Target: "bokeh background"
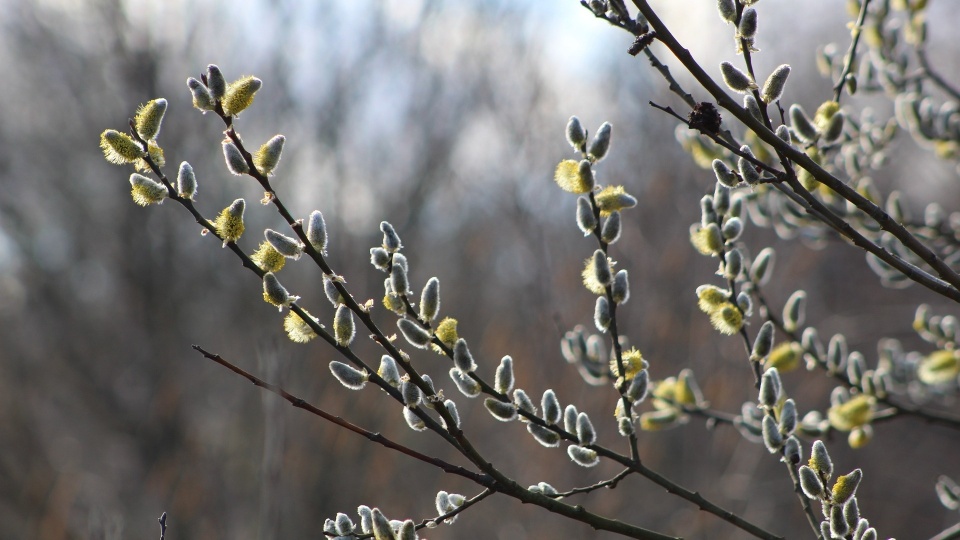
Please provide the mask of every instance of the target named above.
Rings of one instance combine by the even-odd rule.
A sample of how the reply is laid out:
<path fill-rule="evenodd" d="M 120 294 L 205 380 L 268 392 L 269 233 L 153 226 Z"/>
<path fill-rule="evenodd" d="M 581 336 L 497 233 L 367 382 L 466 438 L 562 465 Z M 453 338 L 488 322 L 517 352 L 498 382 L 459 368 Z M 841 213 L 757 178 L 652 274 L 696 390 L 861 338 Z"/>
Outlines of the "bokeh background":
<path fill-rule="evenodd" d="M 402 236 L 416 289 L 433 275 L 441 279 L 442 314 L 455 317 L 487 376 L 505 353 L 515 358 L 519 385 L 536 397 L 548 388 L 591 414 L 605 444 L 625 449 L 612 420 L 611 388 L 587 386 L 559 354 L 560 335 L 577 324 L 592 325 L 593 297 L 578 284 L 582 261 L 596 248 L 574 226 L 574 198 L 557 190 L 551 176 L 558 160 L 573 156 L 563 137 L 567 117 L 576 113 L 592 132 L 603 120 L 614 123 L 613 152 L 598 170 L 601 183 L 623 183 L 641 202 L 626 218 L 615 257 L 631 274 L 632 300 L 619 312 L 624 331 L 649 359 L 655 380 L 691 367 L 713 407 L 733 412 L 755 396 L 740 340 L 719 337 L 695 306 L 693 289 L 715 279 L 716 262 L 696 255 L 687 239 L 689 224 L 699 220 L 698 199 L 712 189 L 712 175 L 694 167 L 674 138 L 675 123 L 646 102 L 681 105 L 643 60 L 626 55 L 631 37 L 595 19 L 576 2 L 395 0 L 343 2 L 245 1 L 1 0 L 0 5 L 0 404 L 0 536 L 7 538 L 146 538 L 157 535 L 160 512 L 169 512 L 168 538 L 320 538 L 324 519 L 366 503 L 394 518 L 429 518 L 438 489 L 473 496 L 478 488 L 372 444 L 290 407 L 197 355 L 189 345 L 200 344 L 335 414 L 439 457 L 461 462 L 433 436 L 409 431 L 396 404 L 374 389 L 350 393 L 332 379 L 326 365 L 336 356 L 322 344 L 296 345 L 285 339 L 277 311 L 260 299 L 260 283 L 173 203 L 144 209 L 131 203 L 126 170 L 105 163 L 97 145 L 100 131 L 123 128 L 139 104 L 159 96 L 171 103 L 160 138 L 171 174 L 182 159 L 194 165 L 200 184 L 198 206 L 210 216 L 239 196 L 254 202 L 263 196 L 253 182 L 228 175 L 221 160 L 219 119 L 193 111 L 184 81 L 217 62 L 229 79 L 252 73 L 265 81 L 253 107 L 241 115 L 237 128 L 251 147 L 280 132 L 288 137 L 275 187 L 298 217 L 320 208 L 331 230 L 330 260 L 358 299 L 381 298 L 383 276 L 368 264 L 368 248 L 380 243 L 379 221 L 390 220 Z M 809 292 L 809 321 L 825 336 L 840 332 L 873 363 L 880 337 L 901 338 L 907 348 L 925 350 L 909 329 L 916 304 L 930 301 L 943 315 L 957 310 L 919 288 L 884 291 L 856 250 L 837 240 L 816 251 L 751 226 L 745 240 L 755 249 L 776 245 L 779 263 L 768 295 L 779 305 L 798 287 Z M 678 430 L 640 435 L 644 463 L 758 524 L 793 538 L 810 535 L 782 464 L 733 430 L 694 421 Z M 839 436 L 828 443 L 839 471 L 864 468 L 859 507 L 885 537 L 927 538 L 957 520 L 937 503 L 933 487 L 939 473 L 960 478 L 959 433 L 906 420 L 880 425 L 870 446 L 853 452 Z M 813 67 L 816 44 L 848 39 L 843 1 L 761 2 L 758 73 L 788 62 L 794 69 L 786 98 L 813 110 L 831 91 Z M 586 471 L 570 463 L 563 451 L 539 447 L 519 424 L 495 423 L 479 404 L 456 396 L 467 432 L 493 462 L 524 485 L 546 481 L 561 489 L 594 483 L 618 472 L 610 463 Z M 743 538 L 743 533 L 636 477 L 617 488 L 578 498 L 587 508 L 661 531 L 696 538 Z M 503 497 L 492 497 L 462 516 L 457 524 L 428 532 L 430 538 L 596 538 L 608 536 Z M 957 174 L 903 137 L 888 169 L 875 174 L 880 188 L 904 187 L 911 205 L 938 199 L 949 211 L 959 208 Z M 664 16 L 705 67 L 734 57 L 733 31 L 718 20 L 713 0 L 661 2 Z M 932 58 L 947 76 L 960 81 L 956 40 L 949 35 L 960 19 L 948 2 L 931 22 Z M 283 270 L 283 283 L 323 320 L 332 317 L 317 270 L 304 261 Z M 803 411 L 826 406 L 831 383 L 819 373 L 795 372 L 784 381 Z M 283 225 L 270 208 L 248 203 L 248 251 L 263 228 Z M 445 359 L 423 352 L 414 361 L 453 397 Z M 356 350 L 376 364 L 377 349 L 360 338 Z M 384 328 L 394 327 L 391 315 L 376 312 Z"/>

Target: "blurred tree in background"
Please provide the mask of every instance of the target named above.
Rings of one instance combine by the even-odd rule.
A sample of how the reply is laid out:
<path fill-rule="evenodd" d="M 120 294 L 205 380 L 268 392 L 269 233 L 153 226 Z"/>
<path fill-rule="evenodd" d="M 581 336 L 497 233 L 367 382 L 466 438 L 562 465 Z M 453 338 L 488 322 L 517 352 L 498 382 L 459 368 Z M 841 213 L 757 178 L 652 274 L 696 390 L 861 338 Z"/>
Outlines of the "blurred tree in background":
<path fill-rule="evenodd" d="M 433 499 L 410 494 L 470 491 L 471 485 L 327 425 L 233 379 L 188 348 L 193 342 L 232 358 L 322 408 L 444 459 L 454 459 L 449 447 L 411 432 L 369 395 L 345 392 L 328 374 L 333 351 L 288 342 L 274 310 L 227 250 L 212 249 L 182 209 L 132 206 L 125 182 L 92 145 L 105 126 L 123 126 L 134 105 L 162 95 L 171 103 L 163 126 L 166 155 L 191 161 L 201 181 L 199 199 L 220 208 L 239 195 L 256 202 L 263 192 L 224 171 L 216 119 L 198 120 L 182 80 L 217 62 L 231 77 L 253 73 L 265 81 L 256 106 L 242 115 L 243 136 L 258 142 L 280 131 L 287 136 L 282 174 L 275 183 L 301 215 L 319 207 L 331 232 L 330 253 L 358 299 L 382 296 L 382 275 L 369 269 L 369 246 L 379 242 L 378 222 L 388 219 L 402 235 L 416 284 L 436 275 L 444 285 L 444 310 L 472 331 L 471 347 L 485 358 L 513 355 L 519 379 L 549 389 L 599 418 L 608 418 L 609 388 L 587 386 L 560 355 L 559 340 L 575 324 L 591 324 L 592 300 L 580 287 L 581 262 L 595 247 L 573 225 L 574 201 L 553 185 L 553 168 L 568 152 L 558 134 L 574 112 L 590 125 L 615 123 L 615 150 L 601 172 L 640 198 L 639 210 L 625 220 L 618 261 L 630 269 L 634 300 L 619 313 L 621 324 L 650 360 L 653 379 L 691 367 L 715 409 L 735 411 L 756 392 L 745 384 L 742 343 L 718 337 L 697 308 L 693 291 L 717 269 L 690 247 L 687 225 L 701 219 L 698 198 L 714 189 L 673 138 L 676 122 L 646 104 L 677 102 L 639 59 L 626 55 L 632 36 L 607 27 L 576 3 L 384 1 L 356 2 L 184 2 L 7 0 L 0 12 L 0 63 L 6 67 L 0 123 L 0 531 L 15 538 L 117 538 L 154 536 L 159 513 L 169 512 L 168 538 L 259 538 L 320 537 L 324 518 L 373 502 L 391 516 L 430 516 Z M 880 337 L 896 337 L 909 351 L 923 346 L 909 328 L 917 303 L 928 302 L 941 314 L 956 307 L 924 289 L 887 290 L 866 270 L 862 253 L 830 238 L 812 245 L 780 242 L 772 230 L 750 232 L 777 249 L 779 280 L 764 292 L 779 306 L 796 288 L 808 291 L 808 319 L 847 336 L 851 349 L 873 351 Z M 639 436 L 643 462 L 762 526 L 784 531 L 805 530 L 792 488 L 778 463 L 727 425 L 708 430 L 697 419 L 686 429 Z M 877 431 L 870 446 L 854 452 L 837 439 L 830 449 L 835 461 L 870 471 L 857 495 L 883 535 L 909 538 L 932 535 L 951 523 L 932 489 L 940 473 L 960 478 L 954 459 L 958 432 L 898 419 Z M 770 2 L 762 73 L 783 62 L 792 64 L 791 95 L 814 110 L 833 84 L 816 73 L 813 44 L 846 39 L 844 7 L 817 0 L 810 21 L 797 21 L 794 7 Z M 679 505 L 650 484 L 630 479 L 614 491 L 595 491 L 583 502 L 596 512 L 691 537 L 739 538 L 743 533 L 690 506 Z M 518 429 L 507 442 L 481 407 L 460 409 L 486 456 L 526 486 L 562 468 L 568 485 L 585 485 L 618 471 L 611 463 L 590 471 L 571 466 L 566 454 L 543 449 Z M 429 532 L 435 538 L 607 537 L 583 525 L 495 496 L 463 515 L 457 526 Z M 934 162 L 905 137 L 875 181 L 885 190 L 903 187 L 907 205 L 938 199 L 948 209 L 958 207 L 957 170 Z M 703 30 L 717 25 L 714 2 L 684 2 L 688 7 L 664 7 L 664 17 L 688 17 L 680 28 L 705 66 L 734 55 L 732 39 Z M 829 384 L 798 373 L 784 376 L 798 400 L 828 401 Z M 291 291 L 319 290 L 317 275 L 299 265 L 283 274 Z M 960 72 L 946 45 L 939 51 L 935 23 L 929 53 L 946 76 Z M 251 212 L 248 231 L 277 225 Z M 884 473 L 890 463 L 909 464 L 910 476 Z M 775 28 L 789 25 L 796 37 L 774 40 Z M 945 20 L 958 21 L 954 6 L 938 7 Z M 372 343 L 357 343 L 358 352 L 380 356 Z M 892 112 L 884 100 L 867 96 L 883 114 Z"/>

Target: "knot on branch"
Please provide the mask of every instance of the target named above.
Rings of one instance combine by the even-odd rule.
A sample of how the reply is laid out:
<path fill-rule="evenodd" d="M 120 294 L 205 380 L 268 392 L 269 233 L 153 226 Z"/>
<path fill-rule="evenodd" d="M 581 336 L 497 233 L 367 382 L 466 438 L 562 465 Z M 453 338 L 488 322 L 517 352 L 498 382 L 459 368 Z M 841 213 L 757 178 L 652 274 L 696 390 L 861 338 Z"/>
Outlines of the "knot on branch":
<path fill-rule="evenodd" d="M 696 129 L 705 134 L 715 134 L 719 132 L 722 120 L 720 113 L 712 103 L 708 102 L 699 102 L 692 110 L 688 117 L 688 120 L 690 129 Z"/>

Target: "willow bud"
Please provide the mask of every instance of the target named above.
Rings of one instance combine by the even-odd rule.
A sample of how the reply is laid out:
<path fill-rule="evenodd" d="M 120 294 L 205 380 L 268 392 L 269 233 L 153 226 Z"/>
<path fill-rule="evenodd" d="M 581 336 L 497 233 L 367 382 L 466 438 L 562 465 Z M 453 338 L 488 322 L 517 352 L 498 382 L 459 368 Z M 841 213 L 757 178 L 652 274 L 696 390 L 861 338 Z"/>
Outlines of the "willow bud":
<path fill-rule="evenodd" d="M 389 355 L 383 355 L 377 373 L 386 383 L 394 387 L 398 387 L 401 382 L 401 377 L 395 360 Z"/>
<path fill-rule="evenodd" d="M 542 416 L 545 422 L 552 425 L 556 424 L 560 421 L 562 416 L 561 407 L 555 393 L 552 389 L 548 389 L 543 393 L 541 401 L 542 411 Z"/>
<path fill-rule="evenodd" d="M 621 216 L 619 211 L 615 211 L 610 213 L 604 222 L 601 231 L 601 240 L 609 244 L 613 244 L 619 239 L 621 232 Z"/>
<path fill-rule="evenodd" d="M 787 399 L 784 403 L 779 415 L 779 427 L 780 431 L 783 435 L 788 436 L 792 434 L 796 428 L 798 421 L 798 415 L 795 403 L 793 399 Z"/>
<path fill-rule="evenodd" d="M 136 141 L 130 136 L 115 130 L 109 129 L 102 132 L 100 140 L 100 146 L 104 154 L 106 160 L 111 163 L 121 165 L 135 162 L 144 156 L 144 151 Z"/>
<path fill-rule="evenodd" d="M 569 433 L 576 433 L 576 426 L 578 415 L 577 408 L 571 404 L 565 407 L 563 416 L 564 424 L 564 430 Z"/>
<path fill-rule="evenodd" d="M 406 295 L 410 293 L 408 276 L 405 265 L 396 263 L 399 255 L 395 255 L 390 274 L 390 284 L 393 292 L 400 295 Z"/>
<path fill-rule="evenodd" d="M 730 207 L 730 188 L 718 182 L 715 186 L 713 197 L 713 210 L 720 216 L 726 215 Z"/>
<path fill-rule="evenodd" d="M 577 436 L 582 446 L 588 446 L 594 444 L 596 441 L 596 432 L 587 414 L 583 412 L 580 412 L 577 418 L 576 427 Z"/>
<path fill-rule="evenodd" d="M 336 533 L 343 536 L 351 534 L 354 530 L 355 526 L 351 519 L 345 513 L 338 513 L 335 520 Z"/>
<path fill-rule="evenodd" d="M 179 196 L 185 199 L 192 200 L 194 199 L 197 189 L 197 181 L 192 167 L 188 162 L 184 161 L 180 165 L 177 180 L 177 187 Z"/>
<path fill-rule="evenodd" d="M 328 239 L 325 222 L 322 214 L 319 210 L 315 210 L 309 215 L 306 233 L 307 238 L 310 244 L 321 254 L 325 254 L 326 247 Z"/>
<path fill-rule="evenodd" d="M 762 435 L 764 443 L 770 453 L 774 453 L 779 452 L 783 444 L 783 436 L 780 432 L 776 420 L 770 415 L 765 415 L 762 422 Z"/>
<path fill-rule="evenodd" d="M 376 268 L 385 272 L 389 267 L 390 261 L 390 255 L 386 250 L 380 247 L 375 247 L 370 249 L 370 256 L 371 264 Z M 316 246 L 311 239 L 311 243 L 316 247 Z"/>
<path fill-rule="evenodd" d="M 595 178 L 592 169 L 592 165 L 591 161 L 585 159 L 580 161 L 578 167 L 579 181 L 582 186 L 582 189 L 589 191 L 593 189 L 595 185 Z"/>
<path fill-rule="evenodd" d="M 513 400 L 518 409 L 530 415 L 536 415 L 536 409 L 532 401 L 526 392 L 521 389 L 515 389 L 513 393 L 514 400 Z M 526 418 L 521 418 L 521 420 L 526 422 L 530 420 Z"/>
<path fill-rule="evenodd" d="M 862 478 L 862 473 L 861 469 L 856 469 L 849 474 L 838 477 L 834 485 L 831 489 L 834 503 L 840 505 L 844 504 L 854 496 Z"/>
<path fill-rule="evenodd" d="M 263 297 L 265 301 L 273 305 L 277 306 L 280 311 L 284 307 L 296 302 L 299 298 L 298 296 L 291 296 L 272 272 L 266 272 L 263 277 Z"/>
<path fill-rule="evenodd" d="M 337 361 L 332 361 L 329 366 L 330 370 L 337 380 L 347 388 L 353 390 L 359 390 L 363 388 L 370 377 L 367 372 L 358 370 L 347 364 Z"/>
<path fill-rule="evenodd" d="M 721 74 L 725 82 L 730 89 L 739 93 L 745 93 L 757 88 L 756 83 L 747 75 L 738 69 L 729 62 L 722 62 L 720 65 Z"/>
<path fill-rule="evenodd" d="M 757 18 L 758 19 L 756 10 L 751 7 L 743 10 L 738 28 L 738 33 L 740 38 L 752 38 L 756 35 L 758 24 Z"/>
<path fill-rule="evenodd" d="M 409 408 L 415 408 L 422 402 L 422 394 L 419 388 L 411 380 L 403 380 L 401 383 L 400 390 L 404 405 Z"/>
<path fill-rule="evenodd" d="M 832 461 L 823 442 L 818 440 L 813 443 L 811 451 L 811 456 L 809 462 L 809 466 L 822 476 L 827 479 L 831 478 L 833 471 L 833 466 Z"/>
<path fill-rule="evenodd" d="M 421 319 L 428 322 L 434 320 L 438 315 L 440 303 L 439 286 L 439 280 L 435 277 L 431 277 L 427 282 L 422 292 L 419 310 Z"/>
<path fill-rule="evenodd" d="M 778 126 L 775 132 L 775 135 L 784 142 L 791 146 L 792 142 L 792 139 L 789 128 L 786 125 L 782 124 Z"/>
<path fill-rule="evenodd" d="M 743 100 L 743 107 L 747 112 L 751 116 L 757 121 L 762 123 L 764 122 L 759 105 L 755 97 L 751 94 L 745 94 Z"/>
<path fill-rule="evenodd" d="M 353 314 L 346 305 L 342 304 L 336 309 L 333 326 L 335 337 L 337 344 L 343 347 L 348 347 L 352 342 L 355 335 L 355 324 L 353 318 Z"/>
<path fill-rule="evenodd" d="M 597 328 L 602 332 L 606 332 L 612 320 L 612 316 L 609 303 L 605 296 L 601 296 L 597 298 L 595 308 L 594 321 Z"/>
<path fill-rule="evenodd" d="M 844 123 L 844 115 L 842 111 L 839 111 L 832 115 L 824 128 L 823 137 L 824 142 L 830 143 L 835 141 L 839 138 L 843 131 Z"/>
<path fill-rule="evenodd" d="M 511 403 L 507 402 L 503 402 L 493 398 L 486 398 L 484 402 L 484 406 L 492 416 L 498 420 L 505 422 L 514 421 L 517 417 L 517 408 Z"/>
<path fill-rule="evenodd" d="M 455 366 L 463 373 L 470 373 L 476 370 L 477 366 L 470 352 L 466 341 L 462 338 L 458 339 L 453 348 L 453 358 Z"/>
<path fill-rule="evenodd" d="M 750 358 L 751 361 L 758 362 L 763 360 L 769 354 L 773 347 L 774 341 L 774 326 L 773 322 L 768 320 L 764 322 L 757 334 L 755 340 Z"/>
<path fill-rule="evenodd" d="M 214 64 L 210 64 L 207 68 L 206 79 L 208 89 L 213 98 L 218 100 L 223 98 L 226 92 L 226 81 L 221 71 L 218 66 Z"/>
<path fill-rule="evenodd" d="M 276 135 L 261 146 L 253 156 L 253 161 L 255 166 L 259 172 L 266 176 L 270 176 L 278 164 L 280 160 L 285 139 L 284 135 Z"/>
<path fill-rule="evenodd" d="M 824 487 L 817 472 L 811 467 L 804 465 L 799 468 L 799 477 L 801 488 L 806 496 L 811 499 L 817 500 L 824 494 Z"/>
<path fill-rule="evenodd" d="M 611 293 L 613 301 L 618 304 L 626 303 L 629 299 L 630 295 L 628 277 L 628 272 L 626 269 L 622 269 L 614 276 L 614 280 L 611 289 Z"/>
<path fill-rule="evenodd" d="M 593 467 L 599 463 L 599 458 L 596 451 L 591 449 L 576 445 L 570 445 L 568 448 L 568 456 L 577 464 L 584 467 Z"/>
<path fill-rule="evenodd" d="M 802 460 L 802 451 L 800 441 L 796 436 L 791 435 L 785 440 L 782 451 L 784 461 L 789 464 L 796 465 Z"/>
<path fill-rule="evenodd" d="M 161 183 L 157 182 L 150 178 L 138 173 L 132 173 L 129 179 L 131 186 L 131 195 L 135 203 L 141 206 L 147 206 L 151 204 L 161 204 L 169 195 L 167 188 Z"/>
<path fill-rule="evenodd" d="M 496 391 L 502 394 L 508 394 L 513 390 L 514 382 L 513 362 L 511 356 L 504 356 L 496 371 L 495 378 L 495 383 L 494 387 Z"/>
<path fill-rule="evenodd" d="M 802 142 L 808 144 L 813 142 L 819 137 L 820 133 L 814 125 L 801 106 L 797 104 L 792 104 L 789 110 L 789 114 L 793 131 Z"/>
<path fill-rule="evenodd" d="M 759 182 L 760 178 L 760 173 L 752 161 L 746 157 L 740 157 L 738 160 L 738 170 L 741 176 L 748 184 L 753 185 Z M 745 155 L 751 158 L 755 158 L 748 145 L 742 145 L 740 149 Z"/>
<path fill-rule="evenodd" d="M 269 242 L 274 249 L 285 257 L 297 259 L 302 255 L 303 247 L 299 241 L 293 238 L 284 235 L 272 229 L 266 229 L 264 232 L 265 239 Z"/>
<path fill-rule="evenodd" d="M 739 184 L 739 179 L 735 173 L 729 168 L 725 162 L 719 159 L 715 159 L 712 163 L 713 170 L 719 183 L 730 188 L 734 187 Z"/>
<path fill-rule="evenodd" d="M 401 332 L 409 343 L 414 346 L 423 349 L 429 346 L 432 337 L 430 333 L 415 322 L 405 318 L 403 319 L 398 319 L 397 324 Z"/>
<path fill-rule="evenodd" d="M 631 381 L 630 385 L 627 389 L 625 395 L 630 402 L 635 403 L 643 401 L 648 393 L 649 385 L 649 378 L 648 371 L 645 369 L 639 372 Z"/>
<path fill-rule="evenodd" d="M 754 259 L 750 269 L 750 275 L 751 279 L 756 285 L 763 286 L 768 282 L 774 265 L 775 257 L 775 253 L 772 248 L 767 247 L 761 250 Z"/>
<path fill-rule="evenodd" d="M 240 176 L 249 172 L 249 166 L 238 148 L 232 141 L 227 140 L 223 142 L 223 152 L 228 169 L 232 174 Z"/>
<path fill-rule="evenodd" d="M 203 112 L 215 110 L 215 100 L 207 87 L 203 85 L 200 81 L 194 78 L 189 78 L 186 82 L 192 96 L 192 106 Z"/>
<path fill-rule="evenodd" d="M 581 151 L 586 143 L 587 134 L 578 117 L 574 116 L 571 116 L 566 127 L 566 134 L 567 140 L 574 150 Z"/>
<path fill-rule="evenodd" d="M 245 208 L 245 202 L 243 198 L 237 199 L 221 212 L 212 224 L 219 237 L 223 239 L 223 248 L 230 242 L 236 242 L 241 236 L 245 229 L 243 217 Z"/>
<path fill-rule="evenodd" d="M 777 67 L 766 80 L 761 92 L 761 99 L 767 104 L 772 103 L 780 99 L 783 93 L 787 79 L 792 68 L 786 64 L 784 64 Z"/>
<path fill-rule="evenodd" d="M 134 125 L 137 132 L 143 140 L 155 140 L 159 133 L 164 115 L 167 108 L 167 100 L 160 98 L 148 102 L 140 107 L 137 112 L 134 119 Z"/>
<path fill-rule="evenodd" d="M 393 227 L 390 223 L 383 221 L 380 225 L 380 229 L 383 233 L 383 248 L 389 252 L 394 253 L 398 251 L 402 248 L 402 244 L 398 235 Z"/>
<path fill-rule="evenodd" d="M 550 429 L 535 423 L 527 423 L 527 429 L 528 431 L 538 443 L 545 447 L 555 447 L 559 445 L 560 439 L 559 434 Z"/>
<path fill-rule="evenodd" d="M 780 379 L 778 370 L 775 368 L 769 368 L 763 375 L 761 379 L 761 383 L 758 401 L 766 408 L 772 408 L 776 405 L 780 398 L 782 388 L 782 384 Z"/>
<path fill-rule="evenodd" d="M 414 521 L 409 519 L 402 522 L 397 532 L 396 536 L 397 540 L 417 540 L 416 527 Z"/>
<path fill-rule="evenodd" d="M 609 260 L 603 250 L 597 249 L 594 254 L 593 261 L 594 278 L 597 282 L 605 286 L 610 284 L 612 280 L 612 275 Z"/>
<path fill-rule="evenodd" d="M 612 131 L 612 127 L 610 123 L 604 122 L 599 128 L 589 148 L 588 155 L 593 162 L 598 162 L 604 158 L 609 150 Z"/>
<path fill-rule="evenodd" d="M 396 538 L 392 524 L 378 508 L 374 508 L 372 511 L 372 518 L 373 532 L 375 540 L 395 540 Z"/>
<path fill-rule="evenodd" d="M 805 318 L 805 306 L 806 294 L 803 290 L 798 290 L 791 295 L 784 307 L 783 318 L 784 328 L 789 332 L 793 332 L 803 325 Z"/>
<path fill-rule="evenodd" d="M 461 393 L 468 397 L 476 397 L 481 393 L 482 387 L 472 377 L 455 367 L 450 369 L 450 377 Z"/>
<path fill-rule="evenodd" d="M 598 223 L 593 207 L 588 198 L 582 196 L 577 199 L 577 224 L 579 228 L 584 234 L 586 236 L 592 234 Z"/>
<path fill-rule="evenodd" d="M 849 526 L 843 514 L 843 506 L 833 506 L 830 510 L 829 518 L 831 538 L 845 538 L 849 530 Z"/>
<path fill-rule="evenodd" d="M 262 81 L 256 77 L 248 76 L 228 84 L 221 102 L 224 113 L 229 116 L 235 116 L 251 105 L 254 99 L 256 93 L 262 86 Z M 216 92 L 212 92 L 216 97 Z"/>

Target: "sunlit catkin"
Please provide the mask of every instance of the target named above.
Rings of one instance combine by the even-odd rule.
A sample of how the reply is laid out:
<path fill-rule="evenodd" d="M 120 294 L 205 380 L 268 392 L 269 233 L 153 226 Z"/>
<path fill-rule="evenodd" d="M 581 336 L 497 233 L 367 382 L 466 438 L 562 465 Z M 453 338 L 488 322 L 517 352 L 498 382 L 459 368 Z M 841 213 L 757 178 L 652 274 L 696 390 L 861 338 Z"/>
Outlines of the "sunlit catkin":
<path fill-rule="evenodd" d="M 428 322 L 433 321 L 437 316 L 439 312 L 440 302 L 440 294 L 439 290 L 440 284 L 438 278 L 432 277 L 427 282 L 422 291 L 419 309 L 421 320 Z"/>
<path fill-rule="evenodd" d="M 430 333 L 415 322 L 409 319 L 404 318 L 397 321 L 397 325 L 406 340 L 412 345 L 422 349 L 428 347 L 432 337 Z"/>
<path fill-rule="evenodd" d="M 279 163 L 285 139 L 283 135 L 277 134 L 261 146 L 253 155 L 253 162 L 257 170 L 262 174 L 267 176 L 271 175 Z"/>
<path fill-rule="evenodd" d="M 290 295 L 272 272 L 266 272 L 263 277 L 263 297 L 265 301 L 281 309 L 297 301 L 300 297 Z"/>
<path fill-rule="evenodd" d="M 596 451 L 591 449 L 576 445 L 570 445 L 568 448 L 568 456 L 577 464 L 584 467 L 593 467 L 599 463 L 599 458 Z"/>
<path fill-rule="evenodd" d="M 352 311 L 345 305 L 341 304 L 335 313 L 333 326 L 334 332 L 334 336 L 338 345 L 345 347 L 349 346 L 353 340 L 355 333 L 355 325 Z"/>
<path fill-rule="evenodd" d="M 249 172 L 249 167 L 245 159 L 236 145 L 231 140 L 225 140 L 222 145 L 225 161 L 228 169 L 232 174 L 240 176 Z"/>
<path fill-rule="evenodd" d="M 484 406 L 492 416 L 498 420 L 505 422 L 514 421 L 517 417 L 517 407 L 511 403 L 500 401 L 494 398 L 486 398 L 484 402 Z"/>
<path fill-rule="evenodd" d="M 265 229 L 264 235 L 267 242 L 269 242 L 274 249 L 285 257 L 291 258 L 295 260 L 302 256 L 303 246 L 298 240 L 282 234 L 272 229 Z"/>
<path fill-rule="evenodd" d="M 719 65 L 722 77 L 727 86 L 732 90 L 739 93 L 744 93 L 757 88 L 756 83 L 747 75 L 734 66 L 729 62 L 723 62 Z"/>
<path fill-rule="evenodd" d="M 380 225 L 380 229 L 383 234 L 383 240 L 382 247 L 387 251 L 391 253 L 395 253 L 403 247 L 399 236 L 393 226 L 388 222 L 382 221 Z"/>
<path fill-rule="evenodd" d="M 141 106 L 136 113 L 134 120 L 134 125 L 139 136 L 145 140 L 155 140 L 159 134 L 163 118 L 167 108 L 167 100 L 161 98 L 152 100 Z"/>
<path fill-rule="evenodd" d="M 314 249 L 322 255 L 326 255 L 326 248 L 328 239 L 326 225 L 322 214 L 319 210 L 315 210 L 308 216 L 306 234 L 308 241 Z"/>
<path fill-rule="evenodd" d="M 198 185 L 193 168 L 187 161 L 183 161 L 180 165 L 177 178 L 177 185 L 178 195 L 185 199 L 193 200 L 196 194 Z"/>
<path fill-rule="evenodd" d="M 247 108 L 252 104 L 256 93 L 262 86 L 262 81 L 255 77 L 249 75 L 227 85 L 224 95 L 221 101 L 224 113 L 229 116 L 235 116 Z"/>
<path fill-rule="evenodd" d="M 108 162 L 115 164 L 125 164 L 132 163 L 143 157 L 144 153 L 140 145 L 130 136 L 116 130 L 108 129 L 101 134 L 100 142 L 100 146 Z"/>
<path fill-rule="evenodd" d="M 566 135 L 568 143 L 572 146 L 574 150 L 581 151 L 584 149 L 586 142 L 587 134 L 578 117 L 575 116 L 571 116 L 566 127 Z"/>
<path fill-rule="evenodd" d="M 141 206 L 148 206 L 152 204 L 161 204 L 169 195 L 167 188 L 161 183 L 138 173 L 132 173 L 129 179 L 131 186 L 131 195 L 134 202 Z"/>
<path fill-rule="evenodd" d="M 192 105 L 197 109 L 203 112 L 211 111 L 215 109 L 215 99 L 206 85 L 194 78 L 188 78 L 186 82 L 192 96 Z"/>
<path fill-rule="evenodd" d="M 598 129 L 598 130 L 589 146 L 588 155 L 593 162 L 597 162 L 603 159 L 606 155 L 610 146 L 612 131 L 612 125 L 605 121 Z"/>
<path fill-rule="evenodd" d="M 329 365 L 331 372 L 337 380 L 347 388 L 353 390 L 359 390 L 364 387 L 369 377 L 365 371 L 360 371 L 345 363 L 338 361 L 332 361 Z"/>
<path fill-rule="evenodd" d="M 494 387 L 497 392 L 503 394 L 508 394 L 513 390 L 514 382 L 513 361 L 511 356 L 504 356 L 495 373 L 495 382 Z"/>
<path fill-rule="evenodd" d="M 479 395 L 482 389 L 479 383 L 467 374 L 455 367 L 449 370 L 449 372 L 451 379 L 460 391 L 463 394 L 468 397 L 475 397 Z"/>
<path fill-rule="evenodd" d="M 229 243 L 239 240 L 245 229 L 243 217 L 245 208 L 245 202 L 243 198 L 234 200 L 227 208 L 222 210 L 212 224 L 214 229 L 218 235 L 223 241 L 223 248 Z"/>
<path fill-rule="evenodd" d="M 785 88 L 786 82 L 791 70 L 790 65 L 784 64 L 776 68 L 767 79 L 761 91 L 761 99 L 768 104 L 772 103 L 780 99 Z"/>

